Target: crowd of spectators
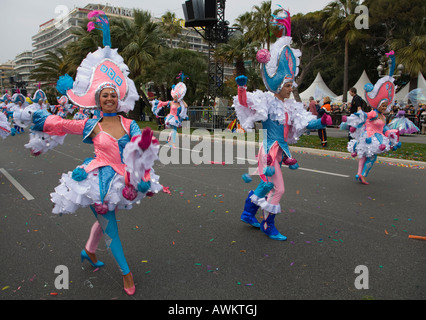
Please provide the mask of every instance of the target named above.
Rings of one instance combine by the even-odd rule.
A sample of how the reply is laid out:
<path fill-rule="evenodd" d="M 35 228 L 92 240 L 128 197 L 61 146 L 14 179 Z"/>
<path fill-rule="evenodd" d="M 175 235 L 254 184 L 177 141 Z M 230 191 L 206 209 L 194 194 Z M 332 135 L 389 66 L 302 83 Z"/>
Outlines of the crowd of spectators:
<path fill-rule="evenodd" d="M 420 128 L 423 123 L 426 123 L 426 104 L 419 104 L 416 106 L 412 104 L 401 104 L 396 100 L 390 111 L 385 114 L 388 123 L 394 119 L 399 111 L 405 111 L 405 117 L 409 118 L 414 124 Z M 333 120 L 333 126 L 338 127 L 341 122 L 342 116 L 348 116 L 351 114 L 351 110 L 352 100 L 346 103 L 336 102 L 331 101 L 331 109 L 330 114 Z M 322 104 L 322 100 L 316 100 L 311 96 L 309 102 L 310 103 L 306 104 L 306 109 L 316 115 Z"/>

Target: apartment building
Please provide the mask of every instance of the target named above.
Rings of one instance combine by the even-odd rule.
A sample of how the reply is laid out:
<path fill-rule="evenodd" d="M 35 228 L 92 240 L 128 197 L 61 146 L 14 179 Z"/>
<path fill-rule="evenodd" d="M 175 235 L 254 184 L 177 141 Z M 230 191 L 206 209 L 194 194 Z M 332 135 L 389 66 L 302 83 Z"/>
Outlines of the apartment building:
<path fill-rule="evenodd" d="M 11 83 L 12 78 L 14 74 L 14 61 L 9 61 L 4 63 L 0 64 L 0 93 L 1 97 L 5 92 L 7 89 L 10 95 L 10 90 L 13 86 Z"/>
<path fill-rule="evenodd" d="M 21 88 L 26 90 L 33 93 L 36 89 L 36 87 L 32 80 L 30 80 L 31 71 L 34 69 L 33 55 L 32 51 L 25 51 L 15 57 L 14 63 L 14 78 L 15 84 L 19 83 Z"/>
<path fill-rule="evenodd" d="M 34 48 L 32 51 L 32 67 L 34 68 L 39 60 L 44 58 L 48 52 L 60 47 L 64 47 L 69 43 L 78 39 L 72 33 L 72 31 L 82 25 L 84 20 L 89 12 L 93 10 L 101 10 L 105 12 L 108 17 L 119 17 L 133 19 L 133 9 L 123 8 L 100 4 L 89 3 L 84 8 L 78 7 L 71 9 L 65 7 L 61 9 L 62 14 L 40 25 L 38 32 L 32 38 L 32 44 Z M 172 45 L 174 48 L 183 47 L 187 49 L 208 54 L 208 45 L 197 31 L 191 28 L 184 28 L 184 21 L 182 21 L 182 32 L 177 38 L 172 40 Z M 232 66 L 225 66 L 225 75 L 232 75 Z M 153 18 L 153 21 L 160 22 L 162 18 Z M 28 81 L 31 88 L 35 88 L 35 84 Z M 22 61 L 25 57 L 18 57 Z M 22 71 L 26 74 L 27 70 Z M 170 44 L 168 40 L 165 43 Z"/>

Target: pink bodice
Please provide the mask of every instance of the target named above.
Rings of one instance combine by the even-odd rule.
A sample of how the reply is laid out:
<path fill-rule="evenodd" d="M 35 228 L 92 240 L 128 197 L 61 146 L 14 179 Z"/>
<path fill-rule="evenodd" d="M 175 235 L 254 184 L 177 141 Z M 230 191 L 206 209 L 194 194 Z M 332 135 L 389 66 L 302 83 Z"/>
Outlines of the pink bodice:
<path fill-rule="evenodd" d="M 106 166 L 110 166 L 119 174 L 124 176 L 125 172 L 125 164 L 122 163 L 121 155 L 118 140 L 106 132 L 102 130 L 101 124 L 98 121 L 97 124 L 101 131 L 92 139 L 94 146 L 96 156 L 85 169 L 88 173 L 100 167 Z M 69 120 L 63 119 L 58 116 L 48 116 L 45 121 L 43 131 L 51 135 L 57 135 L 62 136 L 66 134 L 83 134 L 84 129 L 89 119 L 81 120 Z M 120 117 L 123 128 L 130 138 L 130 127 L 132 120 Z"/>
<path fill-rule="evenodd" d="M 376 133 L 383 135 L 383 132 L 385 124 L 383 120 L 380 119 L 377 115 L 376 111 L 373 110 L 367 114 L 366 129 L 368 137 L 372 136 Z M 370 120 L 373 119 L 375 120 Z"/>
<path fill-rule="evenodd" d="M 170 104 L 170 114 L 177 118 L 178 114 L 177 116 L 178 108 L 181 106 L 178 103 L 172 102 Z"/>
<path fill-rule="evenodd" d="M 120 175 L 124 176 L 125 172 L 125 164 L 122 163 L 120 149 L 119 150 L 118 140 L 116 139 L 106 132 L 101 130 L 101 132 L 99 133 L 92 139 L 94 146 L 96 156 L 92 162 L 85 168 L 86 172 L 90 172 L 100 167 L 106 166 L 110 166 Z M 98 123 L 99 128 L 101 123 Z"/>

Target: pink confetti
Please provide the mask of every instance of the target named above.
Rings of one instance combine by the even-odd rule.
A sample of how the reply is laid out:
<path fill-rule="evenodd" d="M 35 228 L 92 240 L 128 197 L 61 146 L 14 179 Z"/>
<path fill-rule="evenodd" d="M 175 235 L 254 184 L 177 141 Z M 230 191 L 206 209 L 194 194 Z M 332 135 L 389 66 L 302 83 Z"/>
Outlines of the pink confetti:
<path fill-rule="evenodd" d="M 163 192 L 171 195 L 171 193 L 169 189 L 169 187 L 163 187 Z"/>
<path fill-rule="evenodd" d="M 209 162 L 212 164 L 217 164 L 225 166 L 225 162 L 211 161 Z"/>

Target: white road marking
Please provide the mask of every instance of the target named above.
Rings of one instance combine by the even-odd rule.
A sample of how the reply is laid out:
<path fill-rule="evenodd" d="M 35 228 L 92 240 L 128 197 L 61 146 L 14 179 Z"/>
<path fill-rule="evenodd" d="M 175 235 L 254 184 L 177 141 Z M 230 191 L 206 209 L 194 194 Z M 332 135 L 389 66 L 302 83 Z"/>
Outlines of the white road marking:
<path fill-rule="evenodd" d="M 307 171 L 322 174 L 329 175 L 346 178 L 350 178 L 350 176 L 331 172 L 317 170 L 313 169 L 303 168 L 299 167 L 298 170 Z M 243 160 L 248 162 L 250 164 L 256 164 L 258 160 L 243 158 L 239 157 L 235 157 L 235 159 L 239 160 Z M 199 152 L 202 150 L 185 149 L 187 148 L 176 147 L 176 149 L 177 149 L 194 152 Z M 165 144 L 164 146 L 170 147 L 169 145 Z M 284 165 L 282 165 L 285 167 L 288 167 Z"/>
<path fill-rule="evenodd" d="M 83 162 L 83 160 L 72 156 L 67 154 L 54 149 L 50 150 L 63 155 L 73 159 L 74 160 L 80 161 Z"/>
<path fill-rule="evenodd" d="M 304 168 L 299 168 L 298 170 L 308 171 L 316 173 L 324 174 L 329 175 L 340 177 L 346 178 L 350 178 L 350 176 L 349 175 L 345 175 L 329 172 L 317 170 Z"/>
<path fill-rule="evenodd" d="M 22 186 L 22 185 L 17 182 L 5 169 L 1 168 L 0 167 L 0 172 L 12 183 L 28 201 L 34 200 L 35 198 L 26 190 Z"/>
<path fill-rule="evenodd" d="M 348 175 L 346 175 L 335 173 L 324 171 L 299 167 L 297 170 L 307 171 L 316 173 L 329 175 L 341 177 L 346 178 L 350 178 L 350 176 Z M 257 163 L 257 160 L 242 158 L 236 158 L 236 159 L 248 161 L 250 163 Z M 283 167 L 289 167 L 284 165 L 283 165 Z"/>

